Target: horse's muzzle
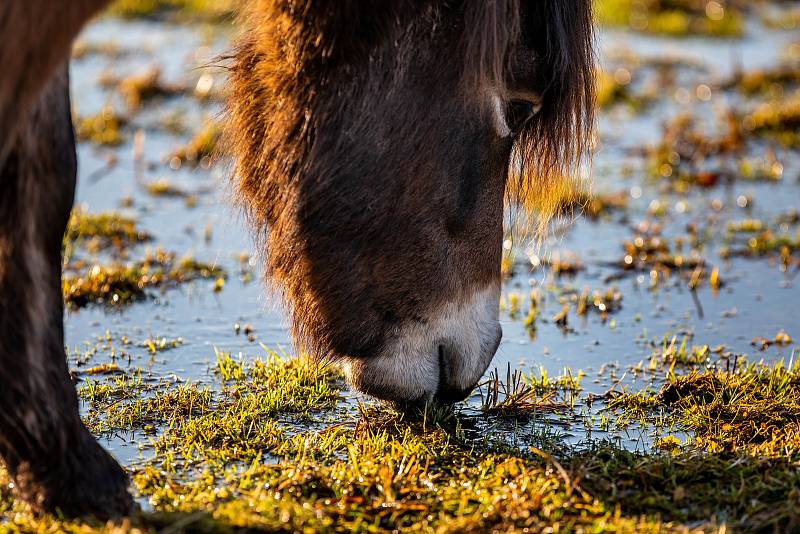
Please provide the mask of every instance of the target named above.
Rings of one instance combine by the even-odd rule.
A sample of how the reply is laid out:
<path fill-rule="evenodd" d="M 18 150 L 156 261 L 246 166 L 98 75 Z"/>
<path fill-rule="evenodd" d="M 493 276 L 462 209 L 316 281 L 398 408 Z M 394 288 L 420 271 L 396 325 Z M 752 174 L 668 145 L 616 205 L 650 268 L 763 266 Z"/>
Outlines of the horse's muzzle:
<path fill-rule="evenodd" d="M 502 334 L 499 322 L 499 286 L 493 285 L 465 298 L 446 303 L 424 322 L 418 322 L 398 328 L 391 341 L 374 357 L 344 359 L 343 368 L 350 384 L 359 391 L 399 406 L 418 405 L 433 402 L 451 404 L 465 399 L 479 382 L 497 350 Z"/>

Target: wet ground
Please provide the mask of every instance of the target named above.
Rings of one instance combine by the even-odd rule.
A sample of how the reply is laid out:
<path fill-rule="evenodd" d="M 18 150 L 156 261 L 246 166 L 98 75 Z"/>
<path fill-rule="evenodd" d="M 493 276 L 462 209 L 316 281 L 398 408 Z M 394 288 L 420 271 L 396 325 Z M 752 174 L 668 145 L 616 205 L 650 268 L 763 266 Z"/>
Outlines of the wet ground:
<path fill-rule="evenodd" d="M 131 473 L 133 492 L 145 512 L 118 530 L 229 532 L 238 528 L 277 531 L 487 530 L 660 532 L 795 531 L 800 527 L 800 366 L 797 361 L 800 246 L 800 6 L 795 2 L 650 1 L 602 0 L 601 20 L 669 36 L 604 26 L 599 31 L 600 107 L 591 185 L 563 200 L 565 215 L 553 222 L 546 241 L 537 246 L 521 224 L 507 228 L 500 316 L 505 336 L 480 388 L 453 412 L 433 407 L 419 417 L 400 416 L 350 392 L 336 372 L 294 358 L 281 302 L 265 289 L 255 251 L 242 217 L 229 205 L 228 161 L 214 157 L 225 72 L 217 64 L 235 32 L 230 22 L 174 22 L 158 6 L 190 6 L 217 20 L 222 2 L 126 0 L 114 5 L 134 18 L 99 17 L 82 35 L 72 59 L 72 88 L 81 162 L 76 214 L 65 244 L 66 333 L 70 368 L 76 378 L 86 425 Z M 14 497 L 7 474 L 0 468 L 0 531 L 113 531 L 113 526 L 34 517 Z M 697 29 L 728 37 L 698 36 Z"/>
<path fill-rule="evenodd" d="M 762 351 L 752 345 L 753 338 L 773 338 L 781 331 L 800 337 L 798 262 L 781 262 L 780 250 L 755 258 L 728 253 L 742 240 L 727 230 L 729 223 L 754 219 L 798 240 L 797 210 L 800 206 L 800 157 L 797 150 L 768 139 L 754 139 L 726 161 L 710 157 L 700 165 L 714 183 L 673 188 L 675 173 L 653 167 L 653 157 L 646 152 L 664 139 L 663 124 L 686 112 L 708 136 L 724 130 L 724 113 L 754 108 L 764 95 L 747 96 L 725 84 L 736 74 L 799 61 L 798 32 L 767 29 L 752 21 L 741 39 L 667 38 L 607 29 L 600 32 L 600 63 L 628 96 L 604 105 L 600 115 L 591 193 L 597 198 L 613 197 L 617 204 L 591 217 L 575 212 L 574 220 L 556 223 L 547 242 L 534 248 L 519 228 L 511 230 L 506 244 L 513 267 L 504 284 L 501 315 L 505 337 L 490 369 L 504 377 L 508 369 L 553 375 L 586 373 L 581 382 L 587 393 L 601 395 L 613 387 L 638 387 L 663 378 L 633 370 L 667 340 L 717 348 L 724 358 L 775 361 L 793 358 L 794 345 L 774 344 Z M 130 249 L 133 258 L 157 247 L 219 266 L 228 273 L 223 288 L 213 278 L 151 293 L 152 298 L 124 306 L 89 305 L 66 313 L 67 341 L 74 369 L 106 362 L 115 350 L 121 367 L 142 368 L 151 379 L 193 380 L 214 385 L 215 348 L 247 358 L 264 355 L 261 346 L 292 350 L 281 303 L 264 289 L 251 241 L 241 217 L 228 203 L 227 163 L 206 158 L 197 165 L 173 157 L 207 121 L 219 117 L 224 71 L 214 65 L 232 33 L 228 27 L 180 25 L 154 21 L 101 18 L 85 31 L 72 64 L 74 112 L 81 118 L 109 109 L 129 118 L 117 147 L 83 141 L 80 146 L 80 178 L 76 201 L 87 212 L 114 210 L 132 216 L 154 240 Z M 159 82 L 176 93 L 147 100 L 135 111 L 119 91 L 120 80 L 149 72 L 160 69 Z M 655 237 L 686 263 L 666 269 L 623 249 L 626 240 L 636 249 L 637 236 L 644 245 Z M 118 434 L 106 437 L 106 445 L 124 462 L 148 454 L 141 440 Z M 625 448 L 648 447 L 652 435 L 629 430 L 611 432 Z M 743 179 L 742 160 L 769 171 L 770 178 Z M 567 438 L 575 443 L 586 439 L 585 425 L 566 425 Z M 537 319 L 526 326 L 532 289 L 538 301 Z M 594 303 L 594 291 L 613 296 L 602 313 Z M 153 340 L 174 346 L 167 351 L 151 350 L 145 345 Z M 480 407 L 484 387 L 467 402 L 473 408 Z M 547 264 L 553 260 L 569 272 L 559 275 Z M 587 310 L 578 310 L 582 292 L 588 292 Z M 567 305 L 566 322 L 554 319 Z M 718 274 L 719 284 L 708 282 L 712 271 Z"/>

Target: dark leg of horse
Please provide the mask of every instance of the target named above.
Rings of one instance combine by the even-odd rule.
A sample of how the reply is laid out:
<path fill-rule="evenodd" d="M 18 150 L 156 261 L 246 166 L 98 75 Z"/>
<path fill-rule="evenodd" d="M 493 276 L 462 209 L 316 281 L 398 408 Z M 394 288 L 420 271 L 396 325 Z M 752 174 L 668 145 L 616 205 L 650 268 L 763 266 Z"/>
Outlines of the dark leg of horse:
<path fill-rule="evenodd" d="M 4 159 L 14 134 L 29 110 L 30 104 L 34 102 L 57 68 L 68 59 L 72 41 L 87 20 L 105 6 L 109 0 L 70 0 L 64 1 L 42 0 L 1 0 L 0 5 L 0 93 L 0 162 Z"/>
<path fill-rule="evenodd" d="M 99 446 L 81 422 L 75 388 L 69 377 L 64 349 L 61 286 L 62 239 L 72 205 L 76 178 L 76 153 L 71 121 L 67 71 L 66 66 L 53 77 L 22 121 L 0 172 L 0 456 L 14 480 L 18 497 L 27 501 L 38 511 L 59 511 L 69 516 L 92 514 L 99 517 L 119 516 L 131 510 L 132 501 L 127 491 L 127 476 L 111 456 Z"/>

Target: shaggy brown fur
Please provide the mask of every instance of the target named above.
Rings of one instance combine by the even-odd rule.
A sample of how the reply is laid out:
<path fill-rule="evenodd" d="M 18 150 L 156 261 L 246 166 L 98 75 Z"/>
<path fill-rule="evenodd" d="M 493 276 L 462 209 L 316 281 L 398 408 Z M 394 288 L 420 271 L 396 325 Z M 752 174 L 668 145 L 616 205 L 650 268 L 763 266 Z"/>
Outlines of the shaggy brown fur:
<path fill-rule="evenodd" d="M 593 109 L 592 17 L 590 0 L 443 2 L 428 0 L 381 3 L 361 1 L 257 0 L 244 16 L 245 38 L 239 43 L 231 78 L 230 123 L 239 198 L 263 243 L 270 280 L 278 283 L 293 306 L 295 336 L 316 352 L 328 356 L 376 354 L 400 323 L 424 320 L 426 311 L 499 277 L 501 199 L 509 167 L 512 140 L 496 140 L 488 130 L 488 91 L 509 99 L 519 90 L 541 92 L 543 110 L 517 132 L 515 147 L 522 165 L 518 186 L 545 191 L 574 171 L 587 149 Z"/>

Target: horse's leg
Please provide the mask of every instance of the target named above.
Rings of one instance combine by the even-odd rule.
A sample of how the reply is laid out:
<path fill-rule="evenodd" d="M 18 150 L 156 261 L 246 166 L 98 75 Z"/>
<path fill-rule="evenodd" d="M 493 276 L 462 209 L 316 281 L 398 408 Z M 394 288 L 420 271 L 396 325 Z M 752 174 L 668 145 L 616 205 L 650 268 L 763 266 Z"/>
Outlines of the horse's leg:
<path fill-rule="evenodd" d="M 44 88 L 23 119 L 0 172 L 0 455 L 14 480 L 18 497 L 27 501 L 38 511 L 59 511 L 70 516 L 88 514 L 104 517 L 123 515 L 130 510 L 132 502 L 127 490 L 127 476 L 111 456 L 100 447 L 80 421 L 75 387 L 69 377 L 64 348 L 61 282 L 62 240 L 72 205 L 76 179 L 76 154 L 70 111 L 67 68 L 63 67 Z"/>
<path fill-rule="evenodd" d="M 30 107 L 53 74 L 68 58 L 72 41 L 87 20 L 106 5 L 109 0 L 0 0 L 0 162 L 3 160 L 22 118 L 26 116 Z"/>

